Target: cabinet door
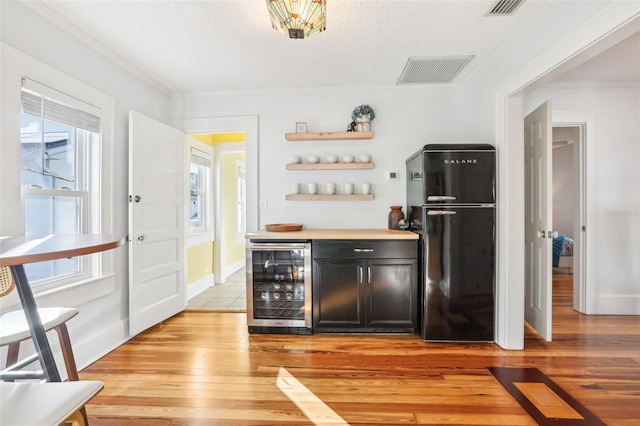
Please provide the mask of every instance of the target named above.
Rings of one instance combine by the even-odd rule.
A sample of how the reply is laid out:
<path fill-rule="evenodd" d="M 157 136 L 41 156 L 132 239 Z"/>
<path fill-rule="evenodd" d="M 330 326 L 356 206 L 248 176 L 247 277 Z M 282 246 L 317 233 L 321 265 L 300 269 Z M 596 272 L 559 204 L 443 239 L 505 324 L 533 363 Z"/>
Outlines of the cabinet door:
<path fill-rule="evenodd" d="M 370 259 L 365 264 L 366 270 L 366 285 L 367 317 L 366 328 L 395 330 L 411 332 L 416 326 L 418 292 L 417 287 L 417 259 Z"/>
<path fill-rule="evenodd" d="M 319 259 L 314 259 L 313 270 L 313 306 L 314 328 L 323 331 L 329 331 L 334 328 L 342 331 L 353 328 L 360 328 L 364 326 L 364 305 L 363 301 L 364 293 L 364 269 L 362 261 L 355 259 Z"/>

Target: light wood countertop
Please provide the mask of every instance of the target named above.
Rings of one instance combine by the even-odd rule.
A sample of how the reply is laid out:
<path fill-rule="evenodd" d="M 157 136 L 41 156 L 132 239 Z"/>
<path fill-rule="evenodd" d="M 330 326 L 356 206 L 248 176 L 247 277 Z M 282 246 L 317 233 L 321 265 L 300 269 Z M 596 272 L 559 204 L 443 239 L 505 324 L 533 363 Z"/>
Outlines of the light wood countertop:
<path fill-rule="evenodd" d="M 290 232 L 270 232 L 263 230 L 247 233 L 244 237 L 249 240 L 318 240 L 322 239 L 351 240 L 417 240 L 418 236 L 415 232 L 383 229 L 309 229 L 303 228 L 302 230 Z"/>

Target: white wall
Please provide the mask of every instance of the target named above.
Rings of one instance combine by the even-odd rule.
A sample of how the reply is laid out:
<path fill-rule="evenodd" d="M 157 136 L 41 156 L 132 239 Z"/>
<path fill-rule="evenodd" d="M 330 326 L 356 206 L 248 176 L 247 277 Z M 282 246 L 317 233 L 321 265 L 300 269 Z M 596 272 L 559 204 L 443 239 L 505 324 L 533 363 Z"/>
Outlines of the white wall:
<path fill-rule="evenodd" d="M 553 198 L 553 230 L 566 237 L 573 238 L 573 220 L 575 204 L 578 198 L 576 191 L 580 189 L 574 182 L 574 151 L 579 143 L 579 129 L 576 127 L 568 127 L 566 128 L 553 128 L 553 139 L 555 143 L 558 140 L 566 141 L 568 144 L 552 148 L 552 174 L 553 178 L 552 182 Z M 562 133 L 560 137 L 557 136 L 560 130 Z"/>
<path fill-rule="evenodd" d="M 595 145 L 587 141 L 588 149 L 596 149 L 596 169 L 586 173 L 595 173 L 597 177 L 596 213 L 597 231 L 595 236 L 598 249 L 597 256 L 592 253 L 587 253 L 588 260 L 597 262 L 596 291 L 596 314 L 640 314 L 640 265 L 637 260 L 640 256 L 640 153 L 640 125 L 637 120 L 640 115 L 640 89 L 638 85 L 590 85 L 580 86 L 552 86 L 537 90 L 526 97 L 526 111 L 547 99 L 551 99 L 554 111 L 594 111 L 597 118 L 597 137 Z M 588 225 L 587 235 L 592 227 Z"/>
<path fill-rule="evenodd" d="M 21 2 L 4 2 L 0 2 L 1 42 L 112 97 L 115 101 L 115 107 L 113 191 L 114 199 L 112 216 L 114 233 L 123 235 L 127 234 L 128 110 L 133 109 L 161 121 L 167 122 L 169 113 L 169 99 L 167 95 L 149 84 L 135 77 L 62 29 L 49 21 Z M 80 314 L 69 322 L 70 334 L 79 368 L 83 367 L 117 346 L 128 337 L 128 273 L 127 248 L 125 246 L 114 250 L 116 270 L 115 288 L 108 294 L 79 305 Z M 14 134 L 14 129 L 19 127 L 18 117 L 20 104 L 8 106 L 3 105 L 0 116 L 2 124 L 2 134 Z M 68 305 L 69 300 L 63 297 L 50 296 L 36 299 L 43 305 Z M 4 214 L 0 215 L 0 234 L 15 234 L 20 232 L 10 228 Z M 14 139 L 3 138 L 0 142 L 0 156 L 4 144 L 15 143 Z M 0 201 L 3 214 L 7 209 L 15 210 L 15 206 Z M 3 59 L 2 68 L 7 65 Z"/>
<path fill-rule="evenodd" d="M 267 210 L 259 210 L 259 225 L 262 229 L 265 224 L 295 222 L 311 228 L 386 228 L 389 205 L 405 205 L 405 160 L 426 143 L 462 142 L 461 89 L 457 86 L 432 86 L 426 87 L 354 88 L 334 88 L 229 94 L 225 95 L 206 94 L 174 96 L 172 103 L 172 121 L 201 117 L 259 115 L 258 153 L 259 199 L 267 204 Z M 353 109 L 360 104 L 369 104 L 377 114 L 371 126 L 375 134 L 373 140 L 287 142 L 284 133 L 295 132 L 295 122 L 307 122 L 308 132 L 325 132 L 346 131 Z M 290 193 L 293 182 L 315 182 L 323 184 L 333 182 L 338 184 L 371 182 L 375 187 L 373 201 L 285 201 L 285 195 Z M 352 171 L 287 171 L 285 167 L 291 156 L 320 156 L 324 162 L 327 155 L 347 155 L 370 154 L 375 165 L 374 170 Z M 394 182 L 385 181 L 386 171 L 397 171 L 400 178 Z"/>

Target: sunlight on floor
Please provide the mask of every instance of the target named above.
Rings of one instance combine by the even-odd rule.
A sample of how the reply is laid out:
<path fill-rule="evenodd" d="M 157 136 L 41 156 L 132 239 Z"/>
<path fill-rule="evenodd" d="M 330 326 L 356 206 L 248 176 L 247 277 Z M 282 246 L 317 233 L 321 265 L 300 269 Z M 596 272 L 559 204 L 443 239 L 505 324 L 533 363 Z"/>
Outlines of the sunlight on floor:
<path fill-rule="evenodd" d="M 285 369 L 281 367 L 278 374 L 277 383 L 278 388 L 293 402 L 297 405 L 314 424 L 319 425 L 347 425 L 349 424 L 330 408 L 312 392 L 308 389 Z"/>

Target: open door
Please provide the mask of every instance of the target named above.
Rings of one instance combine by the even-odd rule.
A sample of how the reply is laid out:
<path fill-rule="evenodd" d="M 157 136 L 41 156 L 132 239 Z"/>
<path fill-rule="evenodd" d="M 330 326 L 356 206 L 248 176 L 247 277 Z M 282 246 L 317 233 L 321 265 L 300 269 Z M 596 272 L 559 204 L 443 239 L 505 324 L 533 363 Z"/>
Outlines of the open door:
<path fill-rule="evenodd" d="M 552 340 L 552 271 L 551 267 L 552 253 L 552 156 L 552 129 L 551 102 L 547 101 L 526 117 L 524 121 L 525 145 L 525 276 L 525 319 L 547 342 Z"/>
<path fill-rule="evenodd" d="M 185 162 L 184 135 L 181 131 L 131 110 L 129 118 L 129 262 L 129 334 L 134 335 L 183 310 L 186 306 L 184 229 L 185 195 Z"/>

